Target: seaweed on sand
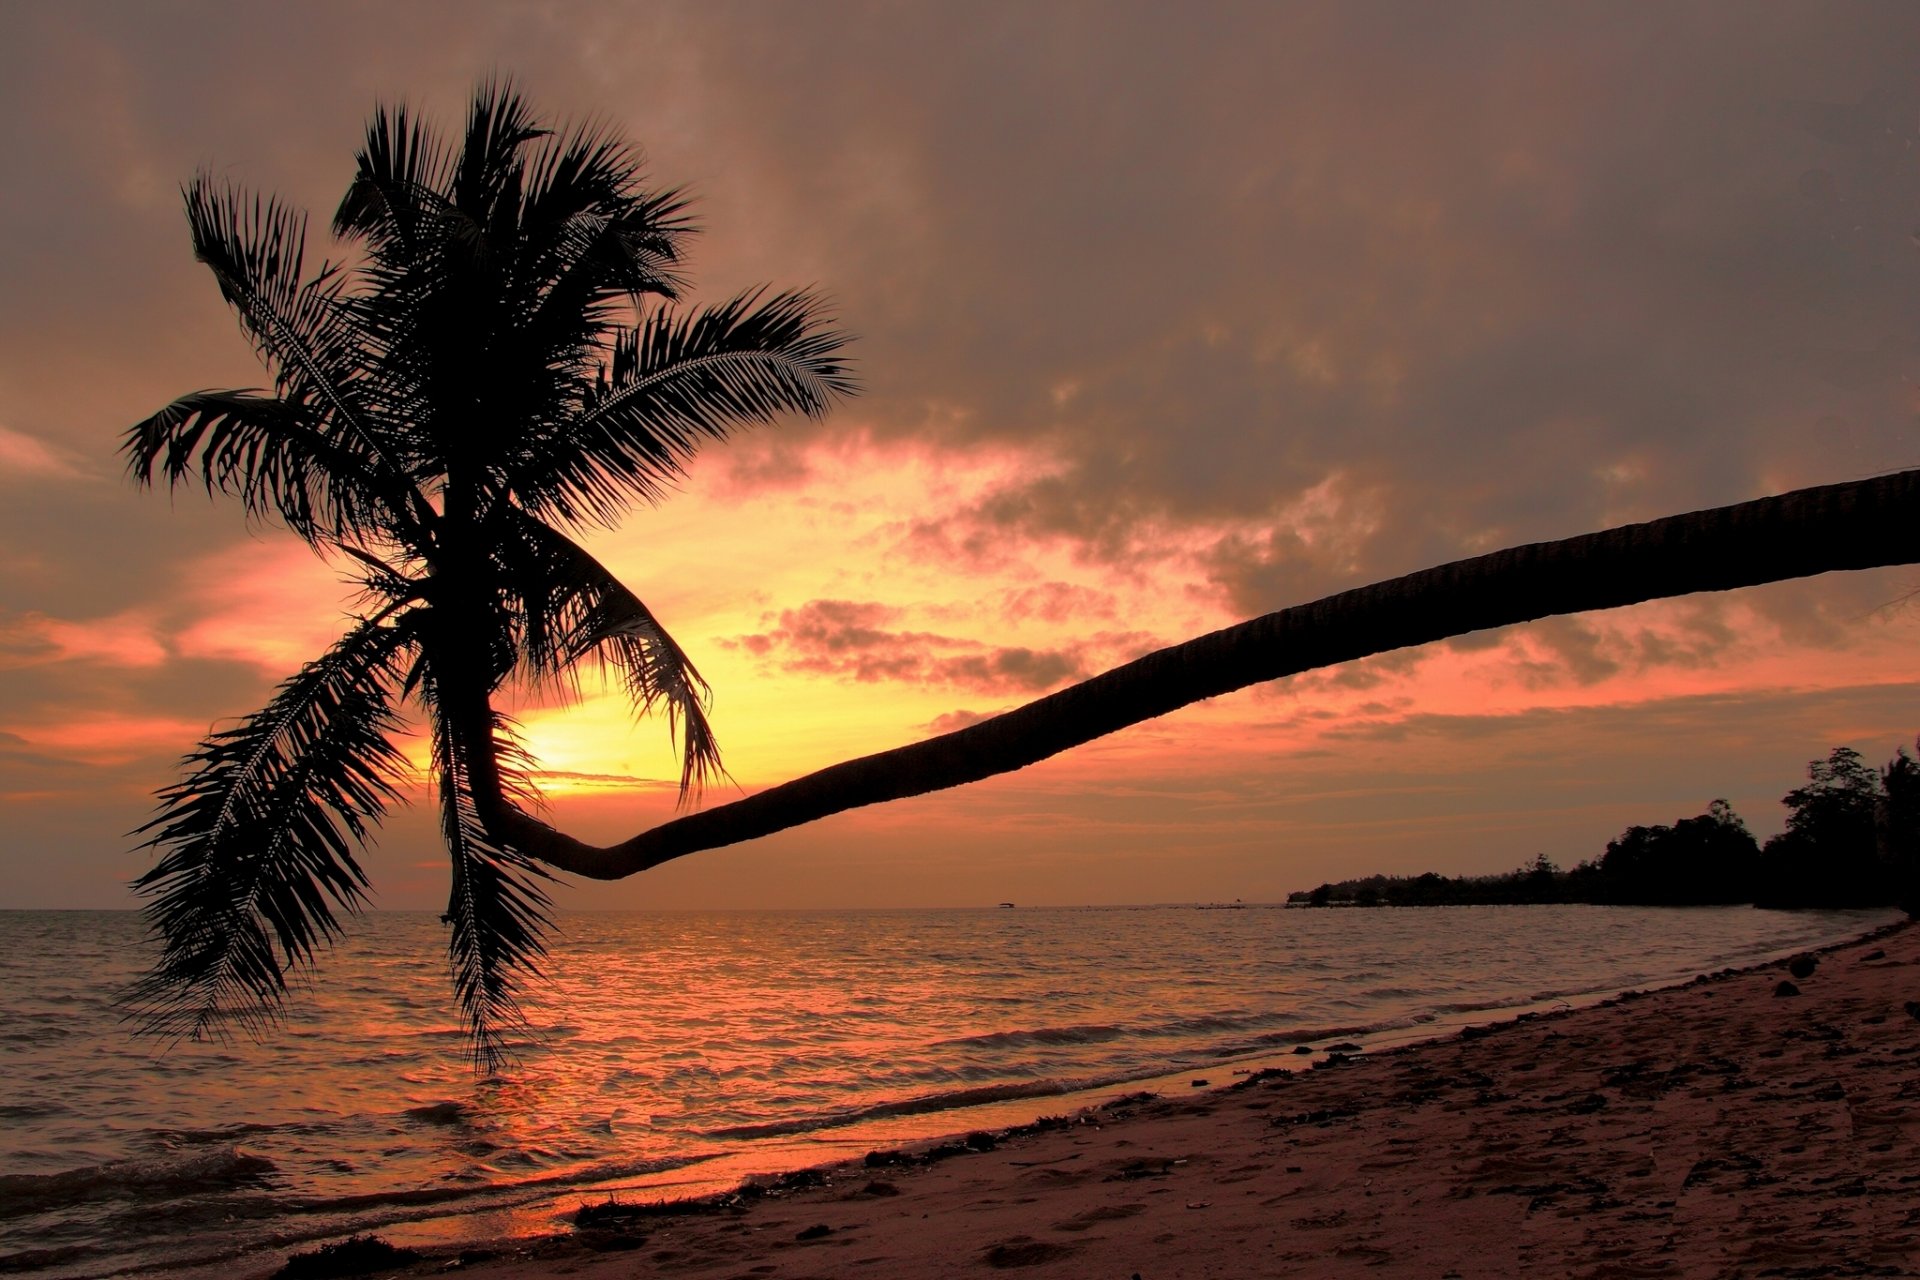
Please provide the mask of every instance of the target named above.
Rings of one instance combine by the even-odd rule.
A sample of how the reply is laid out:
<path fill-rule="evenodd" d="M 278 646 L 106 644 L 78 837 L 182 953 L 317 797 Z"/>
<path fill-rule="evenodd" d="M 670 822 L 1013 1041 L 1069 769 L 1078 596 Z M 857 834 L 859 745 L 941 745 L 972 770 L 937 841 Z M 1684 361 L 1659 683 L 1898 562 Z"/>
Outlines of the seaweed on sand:
<path fill-rule="evenodd" d="M 290 1255 L 286 1264 L 272 1276 L 272 1280 L 334 1280 L 341 1277 L 356 1277 L 419 1260 L 421 1255 L 412 1249 L 396 1246 L 376 1236 L 365 1235 L 322 1246 L 312 1251 Z"/>

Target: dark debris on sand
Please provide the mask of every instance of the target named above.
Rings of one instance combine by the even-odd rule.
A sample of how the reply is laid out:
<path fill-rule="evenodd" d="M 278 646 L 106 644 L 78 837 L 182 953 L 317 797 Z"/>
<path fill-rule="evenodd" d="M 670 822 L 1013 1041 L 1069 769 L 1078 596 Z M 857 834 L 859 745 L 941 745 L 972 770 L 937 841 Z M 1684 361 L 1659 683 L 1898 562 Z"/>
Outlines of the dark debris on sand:
<path fill-rule="evenodd" d="M 273 1274 L 272 1280 L 334 1280 L 341 1277 L 357 1277 L 419 1261 L 422 1255 L 412 1249 L 395 1246 L 377 1236 L 365 1235 L 320 1247 L 316 1250 L 290 1255 L 285 1266 Z"/>

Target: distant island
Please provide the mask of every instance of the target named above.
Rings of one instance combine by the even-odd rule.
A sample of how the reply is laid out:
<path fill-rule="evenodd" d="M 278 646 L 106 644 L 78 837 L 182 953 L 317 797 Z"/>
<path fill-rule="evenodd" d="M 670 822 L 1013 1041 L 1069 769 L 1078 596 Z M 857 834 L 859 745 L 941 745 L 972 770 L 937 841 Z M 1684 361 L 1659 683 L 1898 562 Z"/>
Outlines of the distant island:
<path fill-rule="evenodd" d="M 1415 877 L 1378 875 L 1330 883 L 1289 895 L 1289 907 L 1345 907 L 1529 904 L 1751 905 L 1783 909 L 1897 906 L 1920 915 L 1920 763 L 1903 746 L 1881 770 L 1873 767 L 1853 748 L 1841 747 L 1808 765 L 1808 784 L 1790 791 L 1781 802 L 1790 810 L 1785 831 L 1760 845 L 1725 799 L 1714 800 L 1705 813 L 1667 825 L 1629 827 L 1597 858 L 1562 871 L 1544 853 L 1513 871 L 1498 875 L 1449 877 L 1430 872 Z"/>

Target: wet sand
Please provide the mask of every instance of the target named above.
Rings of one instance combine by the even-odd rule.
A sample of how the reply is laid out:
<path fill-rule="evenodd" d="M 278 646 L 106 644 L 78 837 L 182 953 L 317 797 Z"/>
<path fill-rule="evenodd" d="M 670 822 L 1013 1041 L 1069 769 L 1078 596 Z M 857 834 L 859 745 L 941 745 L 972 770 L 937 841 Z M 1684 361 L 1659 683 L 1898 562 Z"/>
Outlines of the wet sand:
<path fill-rule="evenodd" d="M 1817 953 L 1814 972 L 1795 979 L 1785 963 L 1698 978 L 1687 985 L 1491 1026 L 1443 1041 L 1332 1060 L 1311 1070 L 1249 1077 L 1182 1096 L 1140 1097 L 1051 1123 L 947 1146 L 933 1157 L 877 1153 L 865 1164 L 797 1175 L 697 1211 L 609 1213 L 569 1233 L 416 1263 L 410 1272 L 527 1280 L 538 1277 L 945 1277 L 1002 1273 L 1058 1277 L 1449 1276 L 1670 1277 L 1920 1275 L 1920 966 L 1920 929 L 1904 926 Z"/>

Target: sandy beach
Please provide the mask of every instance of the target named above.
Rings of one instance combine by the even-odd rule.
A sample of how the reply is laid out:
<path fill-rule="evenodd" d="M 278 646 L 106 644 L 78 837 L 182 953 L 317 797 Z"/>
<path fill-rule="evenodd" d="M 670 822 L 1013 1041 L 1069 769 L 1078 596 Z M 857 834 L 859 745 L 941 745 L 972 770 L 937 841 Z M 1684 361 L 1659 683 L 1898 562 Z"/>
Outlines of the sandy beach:
<path fill-rule="evenodd" d="M 1183 1096 L 1135 1096 L 1088 1113 L 785 1177 L 706 1205 L 602 1213 L 568 1233 L 431 1256 L 396 1274 L 466 1273 L 477 1277 L 732 1277 L 951 1276 L 1002 1271 L 1078 1277 L 1395 1276 L 1659 1277 L 1913 1275 L 1920 1260 L 1920 930 L 1905 925 L 1815 954 L 1813 972 L 1792 977 L 1787 962 L 1700 977 L 1686 985 L 1471 1030 L 1449 1039 L 1364 1055 L 1332 1055 L 1311 1069 L 1214 1081 Z"/>

